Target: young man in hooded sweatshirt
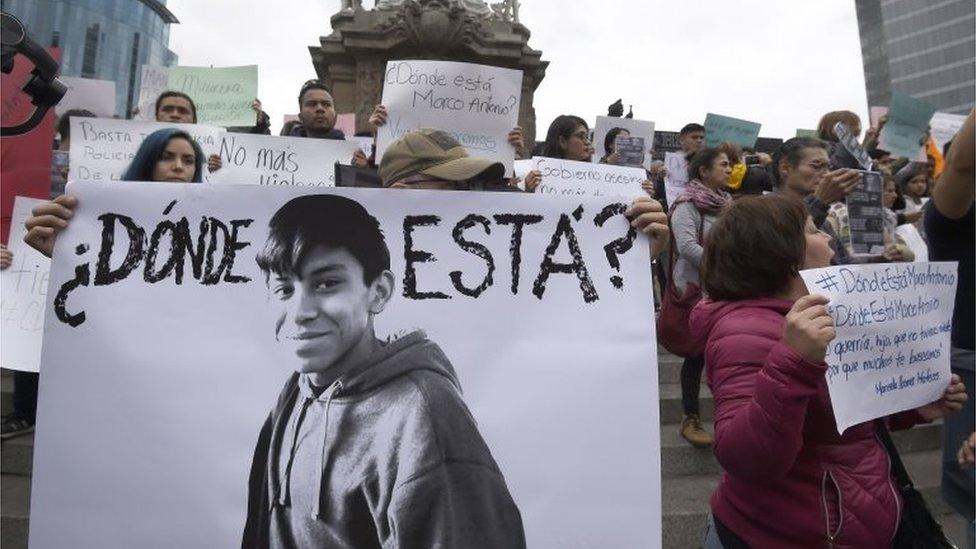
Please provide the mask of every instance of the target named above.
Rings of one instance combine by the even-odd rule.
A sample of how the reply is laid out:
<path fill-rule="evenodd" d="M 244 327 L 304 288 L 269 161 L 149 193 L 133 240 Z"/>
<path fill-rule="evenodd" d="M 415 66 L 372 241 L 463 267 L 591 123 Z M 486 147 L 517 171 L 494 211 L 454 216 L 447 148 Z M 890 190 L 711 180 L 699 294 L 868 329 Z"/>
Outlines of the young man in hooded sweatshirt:
<path fill-rule="evenodd" d="M 395 289 L 389 253 L 378 223 L 358 202 L 337 195 L 308 195 L 288 201 L 270 220 L 268 241 L 256 260 L 266 276 L 270 302 L 276 307 L 276 339 L 294 353 L 297 363 L 260 433 L 250 473 L 248 511 L 242 546 L 248 548 L 339 547 L 525 547 L 522 519 L 502 475 L 463 400 L 455 371 L 442 350 L 419 331 L 388 342 L 375 338 L 373 318 L 383 311 Z"/>

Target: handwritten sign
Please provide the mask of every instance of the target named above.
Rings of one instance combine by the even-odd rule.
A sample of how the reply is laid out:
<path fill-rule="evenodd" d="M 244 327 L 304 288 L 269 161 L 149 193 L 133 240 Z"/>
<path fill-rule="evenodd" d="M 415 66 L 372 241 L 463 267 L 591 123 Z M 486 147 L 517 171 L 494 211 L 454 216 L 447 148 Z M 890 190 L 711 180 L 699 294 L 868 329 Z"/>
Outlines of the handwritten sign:
<path fill-rule="evenodd" d="M 953 139 L 956 134 L 960 130 L 965 119 L 965 115 L 959 115 L 940 112 L 935 112 L 929 123 L 931 135 L 940 151 L 944 145 Z"/>
<path fill-rule="evenodd" d="M 884 222 L 883 199 L 883 190 L 884 184 L 882 175 L 878 172 L 862 171 L 862 181 L 845 197 L 849 216 L 851 245 L 855 254 L 875 254 L 882 253 L 884 248 L 883 229 Z"/>
<path fill-rule="evenodd" d="M 615 140 L 615 150 L 619 156 L 619 160 L 618 164 L 623 166 L 642 167 L 645 157 L 650 155 L 645 155 L 645 142 L 643 137 L 622 137 L 618 136 Z"/>
<path fill-rule="evenodd" d="M 534 167 L 541 173 L 541 180 L 535 192 L 539 194 L 550 194 L 568 196 L 620 197 L 632 199 L 645 194 L 641 186 L 646 178 L 646 172 L 640 168 L 564 160 L 537 156 Z"/>
<path fill-rule="evenodd" d="M 200 125 L 73 117 L 71 121 L 72 144 L 69 165 L 69 180 L 118 181 L 130 163 L 144 139 L 152 132 L 162 128 L 175 127 L 188 132 L 200 145 L 207 156 L 219 153 L 223 129 L 215 127 Z"/>
<path fill-rule="evenodd" d="M 762 124 L 754 122 L 711 113 L 707 113 L 705 121 L 705 143 L 707 147 L 714 147 L 723 142 L 730 142 L 745 148 L 753 148 L 757 139 Z"/>
<path fill-rule="evenodd" d="M 257 96 L 258 72 L 256 65 L 217 68 L 177 66 L 169 68 L 168 85 L 170 89 L 185 93 L 193 99 L 196 106 L 199 123 L 223 126 L 253 126 L 255 122 L 255 113 L 251 106 Z"/>
<path fill-rule="evenodd" d="M 9 268 L 0 272 L 0 285 L 2 289 L 2 314 L 2 344 L 0 348 L 0 363 L 5 368 L 23 371 L 39 372 L 44 316 L 50 264 L 49 259 L 24 243 L 23 238 L 26 231 L 24 223 L 33 208 L 45 201 L 38 199 L 17 196 L 14 200 L 9 248 L 13 255 L 13 263 Z"/>
<path fill-rule="evenodd" d="M 889 151 L 895 156 L 902 156 L 910 158 L 916 157 L 921 146 L 921 140 L 935 111 L 931 105 L 900 92 L 893 90 L 891 105 L 888 111 L 888 119 L 882 131 L 883 149 Z"/>
<path fill-rule="evenodd" d="M 359 145 L 356 141 L 271 136 L 255 134 L 223 133 L 220 147 L 221 169 L 211 176 L 211 182 L 218 184 L 297 185 L 304 186 L 335 186 L 335 163 L 349 164 Z"/>
<path fill-rule="evenodd" d="M 467 150 L 471 156 L 487 158 L 503 163 L 509 176 L 513 173 L 514 149 L 508 144 L 507 135 L 518 123 L 522 78 L 522 71 L 475 64 L 440 61 L 401 60 L 387 62 L 382 99 L 388 111 L 388 123 L 380 127 L 377 134 L 377 160 L 381 158 L 390 144 L 405 133 L 422 127 L 440 129 L 454 136 Z"/>
<path fill-rule="evenodd" d="M 665 184 L 666 197 L 668 204 L 674 204 L 676 199 L 680 196 L 688 182 L 688 162 L 684 152 L 669 152 L 665 154 L 664 161 L 666 171 Z"/>
<path fill-rule="evenodd" d="M 957 262 L 939 262 L 828 267 L 800 272 L 809 292 L 823 294 L 831 300 L 828 310 L 834 320 L 837 336 L 830 344 L 826 357 L 828 368 L 826 378 L 839 433 L 856 424 L 930 403 L 941 397 L 950 379 L 950 349 L 951 321 L 957 282 Z"/>
<path fill-rule="evenodd" d="M 844 148 L 858 163 L 864 170 L 870 170 L 872 166 L 872 161 L 869 155 L 850 130 L 841 122 L 837 122 L 833 129 L 835 134 Z"/>
<path fill-rule="evenodd" d="M 615 117 L 597 116 L 593 139 L 594 153 L 592 161 L 596 162 L 608 154 L 605 145 L 605 137 L 613 128 L 620 128 L 627 131 L 630 137 L 642 137 L 648 148 L 643 151 L 646 155 L 641 162 L 645 169 L 649 169 L 652 161 L 649 148 L 654 143 L 655 125 L 653 121 Z"/>
<path fill-rule="evenodd" d="M 150 121 L 155 121 L 155 105 L 158 98 L 161 93 L 167 90 L 169 79 L 169 68 L 167 67 L 148 65 L 142 65 L 140 90 L 138 101 L 138 113 L 133 117 L 135 120 Z"/>
<path fill-rule="evenodd" d="M 110 117 L 116 114 L 116 85 L 115 81 L 63 76 L 59 78 L 69 87 L 66 94 L 56 107 L 56 112 L 59 116 L 71 109 L 84 109 L 102 117 Z"/>

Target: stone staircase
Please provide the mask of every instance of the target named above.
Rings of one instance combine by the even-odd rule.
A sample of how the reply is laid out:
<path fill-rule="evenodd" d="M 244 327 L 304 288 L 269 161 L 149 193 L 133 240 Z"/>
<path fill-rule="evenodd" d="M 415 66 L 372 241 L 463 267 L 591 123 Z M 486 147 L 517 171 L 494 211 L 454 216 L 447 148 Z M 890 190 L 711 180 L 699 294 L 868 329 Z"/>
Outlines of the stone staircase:
<path fill-rule="evenodd" d="M 699 548 L 709 506 L 709 497 L 718 482 L 721 469 L 709 450 L 694 449 L 680 437 L 678 430 L 682 414 L 679 382 L 681 359 L 663 351 L 659 352 L 659 367 L 663 492 L 663 541 L 666 548 Z M 0 451 L 2 466 L 0 483 L 0 544 L 5 549 L 27 548 L 30 489 L 33 449 L 33 434 L 3 441 Z M 939 493 L 942 425 L 936 424 L 919 426 L 908 431 L 893 433 L 894 438 L 902 453 L 903 459 L 915 482 L 951 538 L 958 543 L 966 540 L 962 522 L 943 502 Z M 5 370 L 0 380 L 2 391 L 2 413 L 10 412 L 12 397 L 12 378 Z M 702 417 L 710 431 L 713 415 L 713 402 L 707 387 L 703 383 L 701 394 Z"/>

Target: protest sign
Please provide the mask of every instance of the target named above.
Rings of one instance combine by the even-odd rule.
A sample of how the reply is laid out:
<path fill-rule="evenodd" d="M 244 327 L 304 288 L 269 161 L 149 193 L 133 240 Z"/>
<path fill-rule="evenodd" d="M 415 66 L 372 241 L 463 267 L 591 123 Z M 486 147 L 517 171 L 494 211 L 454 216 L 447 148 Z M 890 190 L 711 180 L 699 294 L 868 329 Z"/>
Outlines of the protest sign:
<path fill-rule="evenodd" d="M 618 165 L 636 167 L 642 167 L 645 160 L 649 155 L 645 154 L 644 138 L 640 137 L 624 137 L 618 136 L 615 140 L 615 150 L 619 157 Z"/>
<path fill-rule="evenodd" d="M 266 450 L 278 454 L 281 438 L 265 436 L 290 414 L 279 408 L 269 427 L 262 428 L 280 393 L 289 409 L 298 395 L 297 368 L 315 383 L 339 358 L 331 354 L 345 341 L 323 326 L 338 324 L 362 335 L 379 353 L 341 381 L 309 413 L 329 406 L 324 468 L 305 468 L 296 460 L 289 494 L 296 513 L 310 513 L 319 486 L 328 511 L 320 517 L 342 546 L 431 546 L 410 533 L 425 532 L 455 548 L 484 545 L 514 547 L 523 528 L 527 547 L 580 546 L 661 547 L 660 433 L 648 239 L 628 225 L 625 200 L 550 197 L 548 201 L 519 193 L 75 182 L 72 191 L 80 200 L 71 225 L 56 240 L 42 358 L 46 375 L 40 397 L 33 477 L 30 539 L 33 547 L 240 547 L 245 521 L 266 535 L 270 503 L 259 497 L 268 479 Z M 291 246 L 286 226 L 295 226 L 309 234 L 330 234 L 360 254 L 324 242 L 308 249 L 297 268 L 312 287 L 285 273 L 268 280 L 255 259 L 266 248 L 271 220 Z M 367 288 L 361 262 L 379 263 L 373 283 Z M 435 467 L 444 483 L 432 486 L 418 467 Z M 340 225 L 350 232 L 314 233 L 319 223 Z M 521 519 L 499 524 L 516 506 Z M 292 307 L 295 297 L 308 306 L 304 313 Z M 393 483 L 408 478 L 417 492 Z M 458 445 L 470 450 L 464 460 L 456 456 Z M 431 439 L 448 454 L 432 453 Z M 248 513 L 249 484 L 255 507 Z"/>
<path fill-rule="evenodd" d="M 23 242 L 23 237 L 26 231 L 24 224 L 32 209 L 45 201 L 39 199 L 17 196 L 14 203 L 11 234 L 8 249 L 13 255 L 13 262 L 10 267 L 0 272 L 0 284 L 2 288 L 2 331 L 2 344 L 0 348 L 0 365 L 8 369 L 35 372 L 39 371 L 44 315 L 50 260 Z"/>
<path fill-rule="evenodd" d="M 806 129 L 799 129 L 799 127 L 796 131 L 795 137 L 816 138 L 818 135 L 816 130 Z"/>
<path fill-rule="evenodd" d="M 864 171 L 872 169 L 872 161 L 868 153 L 861 145 L 851 131 L 841 122 L 837 122 L 833 129 L 834 133 L 845 149 L 858 163 Z"/>
<path fill-rule="evenodd" d="M 753 148 L 757 139 L 762 124 L 754 122 L 711 113 L 707 113 L 705 121 L 705 147 L 715 147 L 724 142 L 730 142 L 745 148 Z"/>
<path fill-rule="evenodd" d="M 647 147 L 644 151 L 645 156 L 641 163 L 645 169 L 649 169 L 651 161 L 650 146 L 654 143 L 655 123 L 652 121 L 615 117 L 597 116 L 593 137 L 594 153 L 592 159 L 595 163 L 607 155 L 606 144 L 606 136 L 613 128 L 620 128 L 626 131 L 625 137 L 642 137 Z"/>
<path fill-rule="evenodd" d="M 669 205 L 674 204 L 676 199 L 680 196 L 688 182 L 688 161 L 684 152 L 679 151 L 677 152 L 670 152 L 665 154 L 664 161 L 666 171 L 665 184 L 666 198 Z"/>
<path fill-rule="evenodd" d="M 210 177 L 211 183 L 274 185 L 335 186 L 335 163 L 349 164 L 359 144 L 355 141 L 273 136 L 227 132 L 221 135 L 220 154 L 222 161 L 222 168 Z"/>
<path fill-rule="evenodd" d="M 258 70 L 256 65 L 216 68 L 204 67 L 174 66 L 169 69 L 168 87 L 171 89 L 185 93 L 193 99 L 196 106 L 198 123 L 222 126 L 253 126 L 255 122 L 255 112 L 252 105 L 258 94 Z"/>
<path fill-rule="evenodd" d="M 545 195 L 611 197 L 621 197 L 629 200 L 646 195 L 641 186 L 646 179 L 646 172 L 641 168 L 565 160 L 543 157 L 534 157 L 535 169 L 541 173 L 541 181 L 534 192 Z"/>
<path fill-rule="evenodd" d="M 56 112 L 59 116 L 72 109 L 82 109 L 87 110 L 100 117 L 111 117 L 116 114 L 116 85 L 114 81 L 62 76 L 60 78 L 68 87 L 65 95 L 56 107 Z"/>
<path fill-rule="evenodd" d="M 941 151 L 945 144 L 952 140 L 956 134 L 960 130 L 965 119 L 965 115 L 959 115 L 940 112 L 935 112 L 929 123 L 931 135 L 940 151 Z"/>
<path fill-rule="evenodd" d="M 198 125 L 108 119 L 72 117 L 70 121 L 72 141 L 69 163 L 69 180 L 118 181 L 130 163 L 146 136 L 159 129 L 173 127 L 186 131 L 199 143 L 206 155 L 219 154 L 223 130 L 217 127 Z"/>
<path fill-rule="evenodd" d="M 929 262 L 927 244 L 914 224 L 907 223 L 897 226 L 895 233 L 897 237 L 901 238 L 913 253 L 915 257 L 914 262 Z"/>
<path fill-rule="evenodd" d="M 156 102 L 160 94 L 168 89 L 169 77 L 169 68 L 161 66 L 143 65 L 142 67 L 140 89 L 138 101 L 138 111 L 132 119 L 146 121 L 155 121 L 155 108 Z"/>
<path fill-rule="evenodd" d="M 832 267 L 800 271 L 809 292 L 824 295 L 831 300 L 827 310 L 833 318 L 837 336 L 828 346 L 826 379 L 839 434 L 856 424 L 924 405 L 939 399 L 950 381 L 950 336 L 957 279 L 957 264 L 953 262 L 907 263 Z"/>
<path fill-rule="evenodd" d="M 382 102 L 388 112 L 388 122 L 377 129 L 377 159 L 381 158 L 390 144 L 405 133 L 420 128 L 435 128 L 449 133 L 463 145 L 471 156 L 488 158 L 505 164 L 507 177 L 513 174 L 514 149 L 507 141 L 507 134 L 517 125 L 521 94 L 522 71 L 476 64 L 443 61 L 401 60 L 387 62 L 384 80 Z"/>
<path fill-rule="evenodd" d="M 923 134 L 927 131 L 929 122 L 933 116 L 935 109 L 926 103 L 903 93 L 893 90 L 891 104 L 888 110 L 886 123 L 881 132 L 882 149 L 890 152 L 895 156 L 902 156 L 914 159 L 918 154 L 921 147 Z"/>
<path fill-rule="evenodd" d="M 850 225 L 850 232 L 851 246 L 855 254 L 881 254 L 884 250 L 883 228 L 884 222 L 883 192 L 884 184 L 882 175 L 878 172 L 860 171 L 862 175 L 862 181 L 846 196 L 846 202 Z"/>

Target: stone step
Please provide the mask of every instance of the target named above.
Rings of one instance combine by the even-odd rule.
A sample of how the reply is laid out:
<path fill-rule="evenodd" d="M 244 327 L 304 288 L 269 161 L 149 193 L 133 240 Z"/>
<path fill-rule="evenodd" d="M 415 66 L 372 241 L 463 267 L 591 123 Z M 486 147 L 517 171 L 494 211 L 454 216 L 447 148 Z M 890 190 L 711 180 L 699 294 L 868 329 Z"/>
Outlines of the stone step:
<path fill-rule="evenodd" d="M 24 435 L 5 440 L 0 443 L 0 471 L 4 475 L 8 475 L 31 476 L 32 466 L 34 442 L 34 432 Z"/>
<path fill-rule="evenodd" d="M 683 358 L 664 352 L 665 353 L 658 352 L 659 383 L 680 383 L 680 374 Z M 704 374 L 702 378 L 704 384 Z"/>
<path fill-rule="evenodd" d="M 28 545 L 28 521 L 30 501 L 30 477 L 1 474 L 0 479 L 0 537 L 4 549 L 26 549 Z"/>
<path fill-rule="evenodd" d="M 718 484 L 720 476 L 716 474 L 664 477 L 662 491 L 663 513 L 663 547 L 700 547 L 708 513 L 710 496 Z M 934 516 L 942 522 L 948 535 L 957 543 L 964 542 L 964 528 L 941 498 L 940 484 L 941 478 L 941 449 L 905 454 L 902 458 L 918 490 L 923 494 Z"/>
<path fill-rule="evenodd" d="M 681 403 L 681 389 L 679 383 L 660 383 L 659 387 L 660 409 L 660 422 L 662 425 L 667 424 L 680 423 L 683 416 L 683 411 Z M 706 385 L 701 385 L 699 395 L 701 418 L 704 422 L 710 424 L 713 418 L 713 400 L 710 391 Z"/>

